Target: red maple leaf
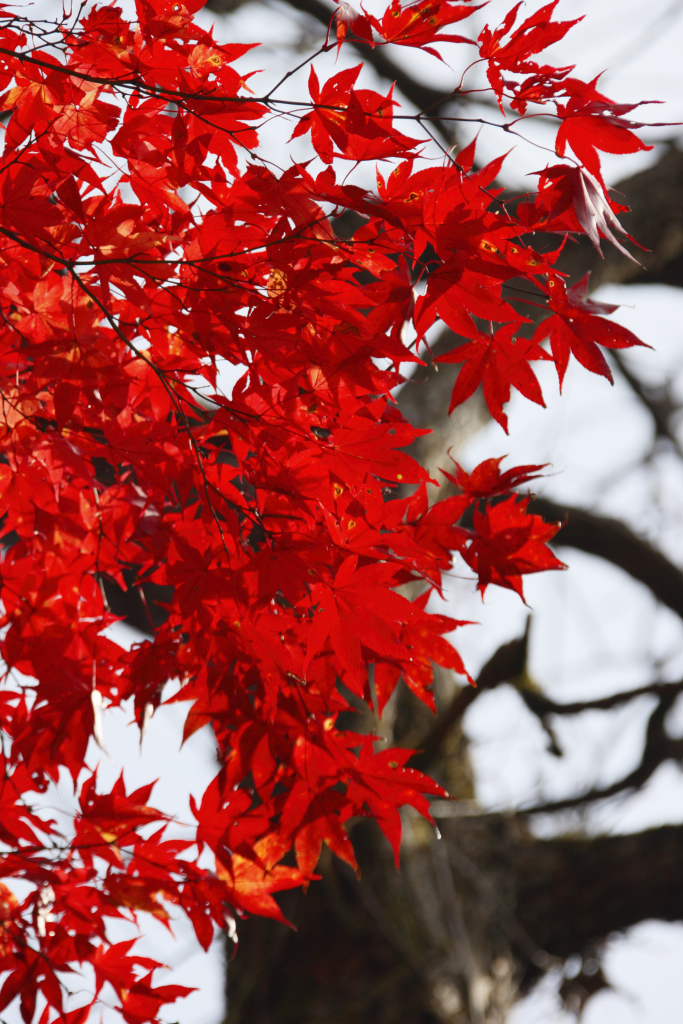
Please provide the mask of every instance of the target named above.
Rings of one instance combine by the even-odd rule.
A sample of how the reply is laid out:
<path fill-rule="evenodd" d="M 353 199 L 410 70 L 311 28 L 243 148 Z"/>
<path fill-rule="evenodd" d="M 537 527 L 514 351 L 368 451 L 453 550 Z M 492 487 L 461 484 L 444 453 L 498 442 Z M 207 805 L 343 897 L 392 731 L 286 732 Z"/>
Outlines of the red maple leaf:
<path fill-rule="evenodd" d="M 587 171 L 598 181 L 602 181 L 599 151 L 623 155 L 653 148 L 640 140 L 633 130 L 644 126 L 641 122 L 633 122 L 623 116 L 642 104 L 618 104 L 596 90 L 599 75 L 588 84 L 571 78 L 564 84 L 570 96 L 566 104 L 558 104 L 558 113 L 562 120 L 556 139 L 556 151 L 561 157 L 566 153 L 566 147 L 570 146 Z"/>
<path fill-rule="evenodd" d="M 481 8 L 483 4 L 474 5 L 470 2 L 462 3 L 454 3 L 447 0 L 420 0 L 403 5 L 401 0 L 393 0 L 380 19 L 369 15 L 368 20 L 382 38 L 388 43 L 417 47 L 441 59 L 439 52 L 430 43 L 439 42 L 473 43 L 468 37 L 441 31 L 446 27 L 469 17 L 477 10 Z"/>
<path fill-rule="evenodd" d="M 548 293 L 554 314 L 539 325 L 534 334 L 535 342 L 540 342 L 549 337 L 553 356 L 561 386 L 571 354 L 589 371 L 604 376 L 612 383 L 612 372 L 599 346 L 618 349 L 645 345 L 632 332 L 611 320 L 596 314 L 604 312 L 612 312 L 618 307 L 608 304 L 599 303 L 587 297 L 588 276 L 568 290 L 561 278 L 551 277 L 548 282 Z"/>
<path fill-rule="evenodd" d="M 338 73 L 321 87 L 315 70 L 312 66 L 309 75 L 309 91 L 315 108 L 300 120 L 292 134 L 292 139 L 311 132 L 312 142 L 320 158 L 329 165 L 337 155 L 352 160 L 379 159 L 403 153 L 417 145 L 417 141 L 399 133 L 393 126 L 393 86 L 386 98 L 372 91 L 353 88 L 363 68 L 362 64 Z"/>
<path fill-rule="evenodd" d="M 463 553 L 464 559 L 477 575 L 479 590 L 484 593 L 489 584 L 494 584 L 514 590 L 523 598 L 523 576 L 530 573 L 566 567 L 553 553 L 547 544 L 559 531 L 561 524 L 545 522 L 542 517 L 527 510 L 531 499 L 513 495 L 498 503 L 475 509 L 473 529 L 474 536 L 469 546 Z"/>
<path fill-rule="evenodd" d="M 564 37 L 571 28 L 581 20 L 553 22 L 551 18 L 560 0 L 551 0 L 513 30 L 522 3 L 517 3 L 508 13 L 499 27 L 492 31 L 487 25 L 481 32 L 478 40 L 480 54 L 487 62 L 487 77 L 502 109 L 506 83 L 501 72 L 525 73 L 530 71 L 537 74 L 556 70 L 539 65 L 530 58 Z"/>
<path fill-rule="evenodd" d="M 486 499 L 503 494 L 507 494 L 510 490 L 538 477 L 546 465 L 526 465 L 515 467 L 501 472 L 500 466 L 505 456 L 495 458 L 489 458 L 478 465 L 472 472 L 468 473 L 455 461 L 455 474 L 442 469 L 441 472 L 471 499 Z"/>
<path fill-rule="evenodd" d="M 502 408 L 508 402 L 513 386 L 529 399 L 540 405 L 545 405 L 540 385 L 530 366 L 530 361 L 548 359 L 547 353 L 541 349 L 537 339 L 528 339 L 517 336 L 517 325 L 507 325 L 488 335 L 478 331 L 470 334 L 471 339 L 453 351 L 439 356 L 438 362 L 464 363 L 456 381 L 451 398 L 450 410 L 461 404 L 481 385 L 488 406 L 495 419 L 507 430 L 507 417 Z"/>

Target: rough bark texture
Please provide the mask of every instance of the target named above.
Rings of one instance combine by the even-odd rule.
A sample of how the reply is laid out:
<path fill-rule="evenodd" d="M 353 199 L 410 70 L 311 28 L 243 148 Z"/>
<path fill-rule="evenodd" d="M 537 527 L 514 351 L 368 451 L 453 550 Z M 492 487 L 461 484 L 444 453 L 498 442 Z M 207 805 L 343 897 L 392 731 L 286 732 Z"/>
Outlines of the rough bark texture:
<path fill-rule="evenodd" d="M 511 1002 L 546 970 L 572 955 L 588 958 L 606 936 L 650 917 L 673 921 L 683 918 L 682 871 L 683 826 L 667 826 L 625 836 L 540 840 L 531 836 L 514 816 L 458 817 L 440 825 L 441 841 L 424 832 L 406 851 L 401 875 L 392 870 L 388 853 L 370 838 L 362 880 L 338 864 L 324 864 L 324 879 L 306 895 L 299 895 L 287 905 L 300 931 L 255 920 L 243 923 L 239 954 L 230 972 L 230 1024 L 414 1024 L 488 1024 L 505 1020 Z"/>
<path fill-rule="evenodd" d="M 560 958 L 583 952 L 612 932 L 619 931 L 648 918 L 672 921 L 683 919 L 683 902 L 681 852 L 683 848 L 683 825 L 659 827 L 630 835 L 558 839 L 514 844 L 512 855 L 513 874 L 518 883 L 517 919 L 522 929 L 545 951 Z"/>

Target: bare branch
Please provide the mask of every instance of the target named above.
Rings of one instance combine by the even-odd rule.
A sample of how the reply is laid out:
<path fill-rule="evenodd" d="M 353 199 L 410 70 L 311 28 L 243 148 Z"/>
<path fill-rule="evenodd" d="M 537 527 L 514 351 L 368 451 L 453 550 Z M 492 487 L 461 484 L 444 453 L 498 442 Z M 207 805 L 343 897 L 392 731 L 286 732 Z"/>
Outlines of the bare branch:
<path fill-rule="evenodd" d="M 553 813 L 579 807 L 591 802 L 607 799 L 630 790 L 640 789 L 660 765 L 669 760 L 680 760 L 683 756 L 683 738 L 671 738 L 666 731 L 666 718 L 679 692 L 677 688 L 672 687 L 661 695 L 649 717 L 644 747 L 639 763 L 633 770 L 607 786 L 599 787 L 562 799 L 539 804 L 521 810 L 521 814 L 530 815 L 544 813 Z"/>
<path fill-rule="evenodd" d="M 675 697 L 683 692 L 683 680 L 675 683 L 655 682 L 632 689 L 589 700 L 563 703 L 554 701 L 541 692 L 529 690 L 520 691 L 522 698 L 532 712 L 536 714 L 564 716 L 578 714 L 587 711 L 604 711 L 613 709 L 630 701 L 645 696 L 653 696 L 659 699 L 668 698 L 669 693 Z"/>
<path fill-rule="evenodd" d="M 611 356 L 621 375 L 643 407 L 649 414 L 653 422 L 655 438 L 665 440 L 672 445 L 674 451 L 679 458 L 683 458 L 683 448 L 675 431 L 672 421 L 674 415 L 679 409 L 666 386 L 652 387 L 643 383 L 620 353 L 613 351 Z"/>
<path fill-rule="evenodd" d="M 516 910 L 518 923 L 535 946 L 558 958 L 583 953 L 616 932 L 651 918 L 667 921 L 680 921 L 683 916 L 683 887 L 681 883 L 681 851 L 683 840 L 683 825 L 651 828 L 635 834 L 592 837 L 588 840 L 569 835 L 543 841 L 526 837 L 513 842 L 509 855 L 516 882 L 517 899 Z"/>
<path fill-rule="evenodd" d="M 683 571 L 673 563 L 648 541 L 639 536 L 620 520 L 573 506 L 561 505 L 547 498 L 535 498 L 531 508 L 549 520 L 563 521 L 563 526 L 556 539 L 556 544 L 569 546 L 601 558 L 620 568 L 630 576 L 647 586 L 655 597 L 683 619 Z"/>

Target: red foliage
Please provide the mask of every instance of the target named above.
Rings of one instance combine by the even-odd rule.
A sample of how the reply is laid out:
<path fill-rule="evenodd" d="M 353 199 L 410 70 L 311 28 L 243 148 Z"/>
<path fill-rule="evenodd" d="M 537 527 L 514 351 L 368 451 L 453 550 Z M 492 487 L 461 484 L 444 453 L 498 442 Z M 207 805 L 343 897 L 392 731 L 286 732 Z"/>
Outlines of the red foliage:
<path fill-rule="evenodd" d="M 340 6 L 334 50 L 350 35 L 372 47 L 392 42 L 441 56 L 431 44 L 462 44 L 473 74 L 481 63 L 502 111 L 544 113 L 556 119 L 558 156 L 571 149 L 577 158 L 541 171 L 538 192 L 517 204 L 495 183 L 503 158 L 477 169 L 473 143 L 456 156 L 435 153 L 420 118 L 405 135 L 396 100 L 363 86 L 362 64 L 322 80 L 311 62 L 307 100 L 286 102 L 278 85 L 265 96 L 235 64 L 251 47 L 220 44 L 193 20 L 199 1 L 140 0 L 132 23 L 115 6 L 95 6 L 70 26 L 32 25 L 9 7 L 0 11 L 0 105 L 6 121 L 0 167 L 1 462 L 4 552 L 0 575 L 6 688 L 1 691 L 3 750 L 0 868 L 28 896 L 0 887 L 0 1012 L 18 996 L 23 1020 L 85 1022 L 103 991 L 117 995 L 123 1020 L 148 1024 L 186 989 L 154 984 L 155 961 L 136 955 L 132 942 L 109 943 L 106 919 L 151 914 L 167 924 L 173 905 L 185 911 L 205 948 L 219 929 L 246 912 L 282 917 L 274 893 L 312 881 L 323 843 L 355 867 L 347 825 L 360 815 L 376 818 L 398 855 L 403 804 L 425 814 L 441 786 L 408 766 L 410 753 L 348 729 L 349 695 L 381 710 L 402 680 L 431 707 L 434 663 L 467 675 L 449 636 L 461 623 L 429 612 L 427 601 L 457 557 L 472 569 L 481 590 L 492 583 L 522 592 L 523 575 L 561 565 L 547 546 L 559 528 L 529 511 L 529 498 L 508 494 L 543 467 L 500 468 L 499 458 L 448 476 L 460 493 L 429 505 L 426 472 L 405 450 L 421 433 L 403 420 L 394 400 L 402 363 L 421 361 L 402 331 L 411 322 L 420 341 L 441 320 L 461 339 L 443 359 L 461 364 L 451 403 L 458 406 L 481 385 L 492 413 L 504 426 L 511 389 L 544 404 L 532 362 L 553 359 L 561 381 L 571 353 L 591 372 L 610 376 L 601 349 L 639 343 L 553 268 L 567 234 L 615 241 L 617 207 L 603 185 L 599 153 L 642 149 L 626 108 L 536 56 L 572 27 L 554 20 L 555 1 L 515 27 L 518 4 L 500 26 L 471 39 L 459 32 L 479 4 L 394 0 L 381 18 Z M 105 709 L 131 699 L 139 723 L 168 699 L 190 701 L 184 736 L 211 723 L 222 768 L 193 809 L 197 824 L 193 842 L 167 838 L 168 817 L 150 805 L 152 785 L 130 793 L 122 777 L 110 793 L 100 792 L 86 753 Z M 163 624 L 128 651 L 104 633 L 115 621 L 102 584 L 164 586 Z M 262 124 L 285 112 L 319 157 L 278 170 L 258 146 Z M 45 815 L 34 795 L 70 775 L 78 806 L 71 832 Z M 67 973 L 89 964 L 95 988 L 81 1008 L 61 1004 Z M 333 218 L 348 209 L 364 220 L 350 239 L 337 235 Z M 231 398 L 221 391 L 221 366 L 243 367 Z M 381 160 L 376 195 L 355 169 Z M 527 318 L 529 293 L 548 311 L 538 328 Z M 540 231 L 559 233 L 556 252 L 533 247 Z M 199 867 L 200 850 L 211 851 L 214 866 Z M 182 682 L 174 697 L 164 685 L 173 678 Z"/>

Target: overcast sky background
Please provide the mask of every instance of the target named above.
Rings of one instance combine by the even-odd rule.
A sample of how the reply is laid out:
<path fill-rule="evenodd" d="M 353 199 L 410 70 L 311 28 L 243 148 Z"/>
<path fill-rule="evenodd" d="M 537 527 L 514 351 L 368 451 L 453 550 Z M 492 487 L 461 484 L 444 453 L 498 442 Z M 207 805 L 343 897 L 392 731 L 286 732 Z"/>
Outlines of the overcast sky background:
<path fill-rule="evenodd" d="M 644 468 L 640 462 L 651 446 L 651 426 L 623 384 L 614 387 L 574 366 L 561 398 L 550 373 L 545 388 L 549 409 L 542 410 L 521 399 L 512 403 L 509 438 L 495 423 L 481 430 L 460 455 L 468 466 L 489 456 L 510 453 L 509 464 L 553 462 L 552 474 L 542 487 L 546 494 L 618 515 L 659 540 L 673 559 L 683 561 L 681 466 L 663 451 Z M 551 696 L 566 701 L 647 683 L 655 656 L 663 679 L 683 675 L 683 630 L 678 619 L 655 603 L 648 593 L 599 561 L 571 552 L 569 572 L 534 578 L 526 586 L 528 604 L 534 609 L 530 672 Z M 586 714 L 557 726 L 565 756 L 560 762 L 546 752 L 545 738 L 509 686 L 478 698 L 467 716 L 481 800 L 487 807 L 501 809 L 562 795 L 619 777 L 638 757 L 648 703 L 643 700 L 618 712 Z M 644 107 L 644 119 L 683 122 L 683 83 L 679 57 L 683 46 L 683 7 L 678 0 L 563 0 L 559 12 L 568 19 L 590 10 L 587 18 L 556 51 L 560 62 L 577 62 L 577 74 L 586 78 L 608 68 L 600 88 L 617 100 L 664 99 L 666 107 Z M 583 1024 L 667 1024 L 679 1016 L 683 926 L 648 922 L 609 943 L 604 965 L 614 988 L 589 1001 Z M 160 776 L 154 802 L 188 822 L 188 788 L 200 794 L 215 771 L 209 730 L 196 734 L 179 753 L 177 710 L 163 709 L 154 716 L 142 747 L 125 711 L 104 712 L 106 756 L 92 746 L 90 760 L 100 762 L 101 788 L 113 783 L 124 763 L 130 785 Z M 662 286 L 602 289 L 599 298 L 624 303 L 616 317 L 655 348 L 631 354 L 632 364 L 652 381 L 672 377 L 683 400 L 683 360 L 680 353 L 683 293 Z M 172 981 L 200 986 L 200 992 L 165 1012 L 165 1020 L 194 1024 L 218 1024 L 223 1014 L 223 953 L 219 945 L 208 955 L 201 954 L 186 923 L 178 922 L 174 938 L 152 920 L 141 950 L 172 965 Z M 587 828 L 596 831 L 630 831 L 658 823 L 683 821 L 683 777 L 671 765 L 663 767 L 638 796 L 609 802 L 584 816 L 537 823 L 540 830 Z M 477 619 L 482 624 L 459 632 L 457 642 L 475 671 L 499 643 L 520 633 L 527 611 L 513 594 L 491 590 L 482 604 L 469 581 L 454 575 L 448 589 L 447 611 L 462 619 Z M 249 4 L 218 23 L 217 37 L 230 42 L 264 40 L 264 50 L 241 65 L 267 67 L 264 84 L 274 81 L 294 63 L 286 44 L 296 42 L 303 20 L 275 1 Z M 514 1011 L 509 1024 L 570 1024 L 555 1000 L 556 979 L 552 976 Z M 520 185 L 526 173 L 545 165 L 546 154 L 520 146 L 508 159 L 507 180 Z M 605 175 L 612 181 L 643 166 L 657 154 L 639 154 L 631 159 L 607 158 Z M 447 69 L 420 57 L 419 72 L 437 84 L 444 84 Z M 500 132 L 481 133 L 481 152 L 500 153 Z M 17 6 L 53 16 L 56 4 L 47 1 Z M 306 71 L 287 84 L 291 95 L 304 95 Z M 485 16 L 489 22 L 512 4 L 494 0 Z M 645 131 L 650 139 L 674 137 L 676 128 Z M 273 146 L 283 143 L 286 125 L 273 127 Z M 412 54 L 399 51 L 392 55 L 409 66 Z M 121 626 L 118 636 L 134 641 L 133 632 Z M 67 810 L 66 796 L 51 794 Z M 678 721 L 683 734 L 683 706 Z"/>

